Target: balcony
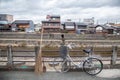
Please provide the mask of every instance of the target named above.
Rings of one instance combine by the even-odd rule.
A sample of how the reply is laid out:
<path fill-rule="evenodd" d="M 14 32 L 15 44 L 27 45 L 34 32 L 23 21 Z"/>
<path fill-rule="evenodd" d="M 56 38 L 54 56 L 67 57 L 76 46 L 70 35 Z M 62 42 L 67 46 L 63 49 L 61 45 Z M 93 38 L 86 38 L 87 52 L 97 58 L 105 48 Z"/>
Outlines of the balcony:
<path fill-rule="evenodd" d="M 54 28 L 52 29 L 57 28 L 61 28 L 61 26 L 44 26 L 43 24 L 43 28 Z"/>

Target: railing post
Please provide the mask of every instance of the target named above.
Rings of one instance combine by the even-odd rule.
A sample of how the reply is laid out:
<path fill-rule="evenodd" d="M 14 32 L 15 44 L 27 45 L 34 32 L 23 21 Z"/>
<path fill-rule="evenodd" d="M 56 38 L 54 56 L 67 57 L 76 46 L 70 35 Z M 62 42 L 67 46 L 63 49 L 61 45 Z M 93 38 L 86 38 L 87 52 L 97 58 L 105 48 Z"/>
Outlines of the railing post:
<path fill-rule="evenodd" d="M 112 50 L 113 48 L 112 52 L 111 61 L 111 65 L 115 65 L 116 64 L 117 56 L 117 46 L 113 46 Z"/>
<path fill-rule="evenodd" d="M 7 66 L 10 68 L 12 68 L 13 62 L 12 51 L 12 47 L 13 46 L 9 45 L 6 47 L 8 48 L 7 57 L 8 63 L 7 61 Z"/>

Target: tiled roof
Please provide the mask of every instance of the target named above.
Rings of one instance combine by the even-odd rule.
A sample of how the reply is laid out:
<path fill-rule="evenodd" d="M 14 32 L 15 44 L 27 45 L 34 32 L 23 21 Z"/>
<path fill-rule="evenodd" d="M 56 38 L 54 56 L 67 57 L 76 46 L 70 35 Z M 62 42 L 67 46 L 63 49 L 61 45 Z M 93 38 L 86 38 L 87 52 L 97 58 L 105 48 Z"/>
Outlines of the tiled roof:
<path fill-rule="evenodd" d="M 16 20 L 12 23 L 16 23 L 19 24 L 20 23 L 27 24 L 31 21 L 33 20 Z"/>
<path fill-rule="evenodd" d="M 62 26 L 45 26 L 42 28 L 60 28 Z"/>
<path fill-rule="evenodd" d="M 8 14 L 0 14 L 0 16 L 7 16 L 8 15 L 12 16 L 14 15 Z"/>
<path fill-rule="evenodd" d="M 65 24 L 64 22 L 65 26 L 75 26 L 75 22 L 65 22 Z"/>
<path fill-rule="evenodd" d="M 60 16 L 58 15 L 50 15 L 51 18 L 60 18 Z"/>
<path fill-rule="evenodd" d="M 47 21 L 42 21 L 42 23 L 60 23 L 60 21 L 54 21 L 56 20 L 52 21 L 54 20 L 49 21 L 45 20 Z"/>
<path fill-rule="evenodd" d="M 77 25 L 88 25 L 86 23 L 78 22 L 74 23 Z"/>
<path fill-rule="evenodd" d="M 101 26 L 105 29 L 116 29 L 112 26 Z"/>

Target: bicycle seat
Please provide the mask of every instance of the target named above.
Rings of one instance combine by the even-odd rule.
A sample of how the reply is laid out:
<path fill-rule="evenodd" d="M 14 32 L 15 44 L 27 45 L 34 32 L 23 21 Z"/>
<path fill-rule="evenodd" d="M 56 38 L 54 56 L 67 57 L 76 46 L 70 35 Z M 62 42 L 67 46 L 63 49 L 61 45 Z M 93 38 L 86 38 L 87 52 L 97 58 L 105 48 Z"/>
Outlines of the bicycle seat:
<path fill-rule="evenodd" d="M 85 49 L 82 51 L 89 54 L 91 51 L 91 49 Z"/>

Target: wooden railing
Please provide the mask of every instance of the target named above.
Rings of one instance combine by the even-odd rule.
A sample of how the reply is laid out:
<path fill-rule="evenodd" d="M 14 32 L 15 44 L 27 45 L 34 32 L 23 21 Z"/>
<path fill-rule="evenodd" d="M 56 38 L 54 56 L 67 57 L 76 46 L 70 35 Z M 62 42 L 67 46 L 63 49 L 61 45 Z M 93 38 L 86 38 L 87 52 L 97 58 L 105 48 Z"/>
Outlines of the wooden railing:
<path fill-rule="evenodd" d="M 0 51 L 0 60 L 1 58 L 0 62 L 1 64 L 5 63 L 4 67 L 4 69 L 6 65 L 6 68 L 16 68 L 14 67 L 18 64 L 32 63 L 35 64 L 35 61 L 38 53 L 39 47 L 36 46 L 31 48 L 24 47 L 20 48 L 22 47 L 15 47 L 11 45 L 8 45 L 4 46 L 4 48 L 1 48 Z M 91 55 L 100 55 L 103 62 L 104 61 L 110 61 L 111 65 L 115 65 L 117 61 L 120 61 L 120 47 L 116 46 L 108 47 L 111 48 L 107 50 L 107 47 L 105 51 L 105 47 L 101 49 L 97 50 L 95 49 L 97 48 L 93 47 L 93 53 L 95 53 Z M 44 62 L 47 62 L 48 63 L 53 61 L 51 59 L 55 57 L 58 57 L 59 55 L 59 49 L 57 50 L 51 49 L 53 50 L 48 50 L 44 49 L 43 51 L 42 49 L 42 54 L 43 56 L 41 57 L 45 58 L 49 58 L 51 60 L 45 59 L 44 58 Z M 76 50 L 72 49 L 74 50 L 70 50 L 70 55 L 74 58 L 78 58 L 78 60 L 82 58 L 80 57 L 84 57 L 87 56 L 83 53 L 82 49 L 84 48 L 81 48 Z M 3 59 L 6 58 L 6 60 Z M 32 65 L 33 67 L 35 66 L 33 65 Z M 2 65 L 1 66 L 2 68 Z"/>

